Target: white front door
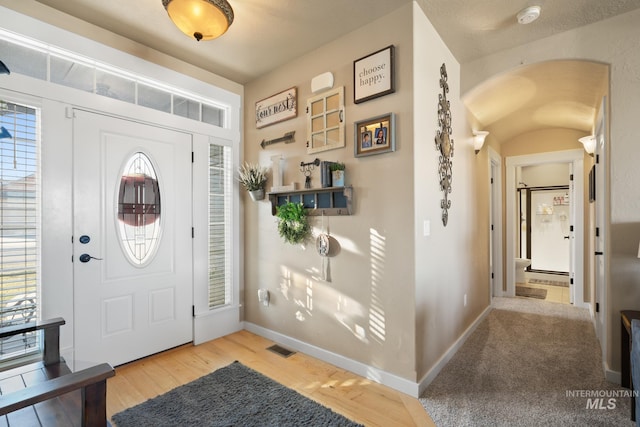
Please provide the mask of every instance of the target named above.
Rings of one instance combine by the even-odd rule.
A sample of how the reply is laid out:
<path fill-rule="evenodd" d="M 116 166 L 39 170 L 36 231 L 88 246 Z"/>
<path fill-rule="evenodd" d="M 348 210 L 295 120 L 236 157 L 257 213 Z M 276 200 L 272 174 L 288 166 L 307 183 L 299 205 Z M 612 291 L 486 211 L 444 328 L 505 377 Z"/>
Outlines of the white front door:
<path fill-rule="evenodd" d="M 191 135 L 135 122 L 74 109 L 73 133 L 74 195 L 74 332 L 75 360 L 91 362 L 106 362 L 117 365 L 192 341 L 192 246 Z"/>

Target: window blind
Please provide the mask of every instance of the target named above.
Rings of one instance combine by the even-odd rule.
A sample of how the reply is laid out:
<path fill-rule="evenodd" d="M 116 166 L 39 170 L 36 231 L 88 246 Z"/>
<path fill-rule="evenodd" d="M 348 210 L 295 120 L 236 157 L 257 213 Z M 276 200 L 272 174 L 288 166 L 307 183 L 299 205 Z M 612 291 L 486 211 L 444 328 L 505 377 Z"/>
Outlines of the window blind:
<path fill-rule="evenodd" d="M 231 159 L 231 148 L 210 144 L 209 159 L 209 308 L 217 308 L 231 303 L 231 225 L 232 164 Z"/>
<path fill-rule="evenodd" d="M 37 319 L 38 305 L 37 293 L 38 275 L 39 202 L 38 179 L 38 152 L 39 138 L 38 111 L 31 107 L 0 101 L 0 288 L 0 327 L 9 326 L 27 323 Z M 37 350 L 36 333 L 22 335 L 0 340 L 0 359 Z"/>

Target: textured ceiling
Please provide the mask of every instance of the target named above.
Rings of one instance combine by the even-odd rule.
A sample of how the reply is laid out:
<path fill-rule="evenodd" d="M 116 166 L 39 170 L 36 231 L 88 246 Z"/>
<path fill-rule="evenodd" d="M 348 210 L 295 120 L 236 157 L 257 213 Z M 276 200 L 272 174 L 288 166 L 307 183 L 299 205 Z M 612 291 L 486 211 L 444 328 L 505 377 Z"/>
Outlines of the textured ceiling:
<path fill-rule="evenodd" d="M 410 2 L 408 0 L 228 0 L 234 9 L 235 19 L 228 32 L 218 39 L 199 43 L 185 36 L 172 24 L 160 0 L 37 0 L 38 2 L 237 82 L 243 84 L 324 44 L 369 23 Z M 481 56 L 614 16 L 640 7 L 639 0 L 416 0 L 460 63 L 464 63 Z M 534 3 L 542 6 L 541 18 L 527 26 L 517 24 L 515 16 L 518 11 Z M 19 0 L 27 4 L 36 0 Z M 10 8 L 13 0 L 4 2 Z"/>
<path fill-rule="evenodd" d="M 380 17 L 412 1 L 405 0 L 228 0 L 234 11 L 234 22 L 226 33 L 216 40 L 198 42 L 186 36 L 173 25 L 160 0 L 37 0 L 41 3 L 219 75 L 243 84 Z"/>
<path fill-rule="evenodd" d="M 160 0 L 0 0 L 0 4 L 27 13 L 37 5 L 45 5 L 239 83 L 244 84 L 306 53 L 371 22 L 412 1 L 405 0 L 229 0 L 235 12 L 235 21 L 226 34 L 216 40 L 198 43 L 182 34 L 170 21 Z M 456 58 L 462 64 L 483 56 L 569 30 L 640 8 L 640 0 L 416 0 Z M 599 102 L 600 91 L 583 92 L 585 87 L 606 86 L 606 68 L 567 61 L 556 65 L 542 64 L 538 67 L 525 67 L 487 83 L 466 97 L 465 103 L 480 125 L 491 131 L 494 138 L 500 142 L 522 133 L 547 127 L 563 127 L 589 131 Z M 530 5 L 541 5 L 542 13 L 538 20 L 528 25 L 518 25 L 515 16 L 518 11 Z M 57 23 L 46 11 L 39 10 L 38 17 Z"/>
<path fill-rule="evenodd" d="M 589 133 L 592 128 L 602 96 L 606 93 L 608 81 L 608 66 L 596 62 L 566 60 L 568 61 L 552 61 L 520 67 L 484 83 L 465 96 L 465 104 L 476 120 L 475 127 L 489 132 L 499 142 L 507 141 L 516 136 L 525 133 L 542 129 L 559 128 L 573 129 Z"/>
<path fill-rule="evenodd" d="M 640 0 L 416 0 L 460 63 L 464 63 L 489 54 L 596 22 L 640 8 Z M 541 6 L 542 10 L 539 19 L 528 25 L 517 24 L 516 15 L 520 10 L 533 5 Z"/>

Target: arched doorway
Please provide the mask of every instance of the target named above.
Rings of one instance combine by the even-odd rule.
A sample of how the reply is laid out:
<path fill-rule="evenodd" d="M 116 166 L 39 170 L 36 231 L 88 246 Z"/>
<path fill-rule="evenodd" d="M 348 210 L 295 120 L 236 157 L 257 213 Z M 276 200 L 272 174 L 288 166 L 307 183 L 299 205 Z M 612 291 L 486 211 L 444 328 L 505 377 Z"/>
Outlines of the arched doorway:
<path fill-rule="evenodd" d="M 598 114 L 604 97 L 608 95 L 609 81 L 609 67 L 605 64 L 591 61 L 573 60 L 556 60 L 521 66 L 486 80 L 465 94 L 463 100 L 470 113 L 470 119 L 475 129 L 490 131 L 490 143 L 505 164 L 506 158 L 522 156 L 541 156 L 551 162 L 560 160 L 563 152 L 574 151 L 566 161 L 582 163 L 573 175 L 583 189 L 588 181 L 588 173 L 594 160 L 584 152 L 578 138 L 594 133 Z M 592 220 L 588 198 L 584 198 L 575 213 L 585 216 L 581 224 L 574 223 L 574 236 L 581 252 L 588 255 L 577 261 L 576 285 L 580 288 L 573 293 L 579 297 L 574 302 L 582 306 L 590 306 L 595 313 L 595 301 L 590 297 L 596 284 L 594 279 L 592 242 L 594 238 L 592 227 L 588 227 Z M 503 170 L 504 214 L 503 232 L 504 237 L 503 268 L 504 281 L 502 290 L 504 295 L 512 294 L 515 271 L 515 248 L 515 223 L 515 205 L 509 202 L 509 197 L 515 196 L 515 178 L 510 179 L 507 167 Z M 582 196 L 583 190 L 575 188 Z"/>

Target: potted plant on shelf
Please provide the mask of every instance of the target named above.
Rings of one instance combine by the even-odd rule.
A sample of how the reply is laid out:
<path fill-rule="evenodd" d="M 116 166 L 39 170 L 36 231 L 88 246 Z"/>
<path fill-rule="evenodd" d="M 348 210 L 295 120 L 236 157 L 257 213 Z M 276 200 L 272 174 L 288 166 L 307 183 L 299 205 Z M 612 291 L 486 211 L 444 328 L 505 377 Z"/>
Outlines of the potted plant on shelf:
<path fill-rule="evenodd" d="M 332 186 L 337 187 L 344 187 L 345 169 L 345 164 L 340 162 L 335 162 L 330 165 L 332 176 Z"/>
<path fill-rule="evenodd" d="M 253 201 L 255 201 L 264 199 L 265 195 L 265 186 L 267 179 L 267 168 L 259 166 L 258 164 L 253 164 L 246 162 L 239 168 L 239 181 L 249 193 Z"/>
<path fill-rule="evenodd" d="M 310 231 L 310 227 L 308 223 L 305 209 L 302 203 L 287 202 L 287 203 L 277 207 L 278 229 L 279 234 L 287 243 L 294 244 L 302 243 L 308 236 Z"/>

